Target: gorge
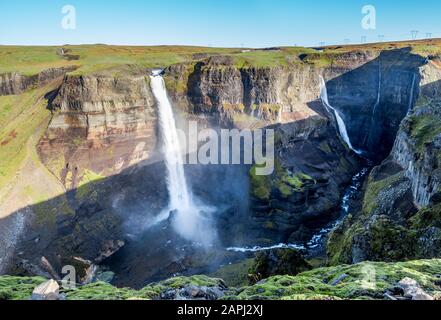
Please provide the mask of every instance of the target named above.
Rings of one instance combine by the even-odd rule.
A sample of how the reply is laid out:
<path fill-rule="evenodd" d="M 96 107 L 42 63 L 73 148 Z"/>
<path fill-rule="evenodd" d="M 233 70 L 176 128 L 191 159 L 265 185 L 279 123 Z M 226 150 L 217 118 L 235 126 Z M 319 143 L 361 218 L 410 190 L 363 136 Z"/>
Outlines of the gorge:
<path fill-rule="evenodd" d="M 0 273 L 21 276 L 39 276 L 60 280 L 62 266 L 73 265 L 77 271 L 77 282 L 86 285 L 96 281 L 110 282 L 113 286 L 141 289 L 177 276 L 208 275 L 199 285 L 218 288 L 226 295 L 223 285 L 206 279 L 224 278 L 229 286 L 246 288 L 231 295 L 260 296 L 254 290 L 265 271 L 272 275 L 295 274 L 319 267 L 327 267 L 336 275 L 345 263 L 356 269 L 366 261 L 391 264 L 411 260 L 440 258 L 441 228 L 439 217 L 440 168 L 439 163 L 440 133 L 441 54 L 427 54 L 418 42 L 354 47 L 326 47 L 323 51 L 307 48 L 277 48 L 244 52 L 236 49 L 212 51 L 206 48 L 179 48 L 185 57 L 169 64 L 144 65 L 137 61 L 92 69 L 80 57 L 86 50 L 80 46 L 67 49 L 79 55 L 78 66 L 42 72 L 31 77 L 19 73 L 0 75 L 0 99 L 29 94 L 32 107 L 41 101 L 44 121 L 28 135 L 32 152 L 23 173 L 34 171 L 38 178 L 29 183 L 20 175 L 22 195 L 9 179 L 4 188 L 0 179 L 0 243 L 9 253 L 2 254 Z M 177 129 L 186 129 L 192 120 L 202 129 L 273 129 L 275 133 L 275 171 L 266 177 L 256 174 L 257 164 L 221 165 L 183 164 Z M 23 133 L 11 125 L 0 133 L 1 148 L 12 146 Z M 165 285 L 155 297 L 175 297 L 169 286 Z M 102 46 L 111 55 L 123 48 Z M 161 48 L 135 49 L 146 55 L 152 50 L 168 50 Z M 23 232 L 3 232 L 21 224 Z M 377 298 L 379 292 L 366 290 L 362 293 Z M 435 41 L 425 45 L 434 50 L 439 44 Z M 272 288 L 260 288 L 270 295 Z"/>

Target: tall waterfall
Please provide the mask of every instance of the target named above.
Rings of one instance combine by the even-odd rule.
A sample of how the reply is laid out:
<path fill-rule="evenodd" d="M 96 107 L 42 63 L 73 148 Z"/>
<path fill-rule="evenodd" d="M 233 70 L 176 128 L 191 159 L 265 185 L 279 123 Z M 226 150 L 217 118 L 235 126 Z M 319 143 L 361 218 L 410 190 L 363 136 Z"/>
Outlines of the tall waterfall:
<path fill-rule="evenodd" d="M 351 150 L 352 150 L 358 154 L 361 154 L 362 152 L 354 148 L 349 138 L 345 123 L 340 114 L 339 111 L 332 107 L 329 102 L 327 90 L 326 83 L 323 77 L 320 74 L 320 95 L 322 102 L 330 112 L 332 111 L 336 118 L 339 131 L 342 138 Z"/>
<path fill-rule="evenodd" d="M 414 74 L 413 77 L 411 88 L 409 103 L 408 108 L 408 114 L 410 114 L 412 110 L 415 90 L 416 78 L 416 74 Z"/>
<path fill-rule="evenodd" d="M 365 137 L 364 135 L 363 145 L 367 145 L 366 144 L 371 133 L 377 131 L 373 129 L 377 125 L 375 117 L 377 110 L 380 105 L 381 100 L 382 80 L 381 61 L 379 58 L 378 65 L 378 78 L 377 93 L 377 97 L 375 103 L 373 107 L 372 116 L 371 114 L 370 130 L 366 130 Z"/>
<path fill-rule="evenodd" d="M 161 74 L 163 70 L 157 70 L 150 76 L 152 92 L 157 101 L 159 113 L 159 122 L 163 140 L 163 150 L 167 172 L 167 184 L 170 200 L 168 208 L 161 213 L 152 224 L 153 225 L 172 217 L 173 228 L 185 239 L 204 245 L 211 245 L 216 239 L 216 234 L 211 217 L 214 209 L 204 204 L 192 197 L 188 187 L 185 175 L 179 137 L 173 112 L 172 106 L 168 97 L 164 80 Z"/>
<path fill-rule="evenodd" d="M 378 84 L 377 95 L 377 99 L 373 109 L 372 118 L 373 122 L 374 121 L 374 117 L 377 109 L 380 104 L 381 100 L 381 89 L 382 79 L 381 66 L 381 62 L 379 59 L 378 66 Z"/>
<path fill-rule="evenodd" d="M 172 107 L 167 95 L 164 79 L 162 77 L 159 72 L 155 72 L 151 77 L 151 87 L 158 104 L 160 129 L 162 134 L 163 143 L 163 150 L 165 157 L 165 162 L 168 174 L 167 181 L 170 200 L 170 210 L 185 210 L 190 208 L 190 196 L 185 176 L 180 147 L 179 138 L 176 128 L 175 120 Z"/>

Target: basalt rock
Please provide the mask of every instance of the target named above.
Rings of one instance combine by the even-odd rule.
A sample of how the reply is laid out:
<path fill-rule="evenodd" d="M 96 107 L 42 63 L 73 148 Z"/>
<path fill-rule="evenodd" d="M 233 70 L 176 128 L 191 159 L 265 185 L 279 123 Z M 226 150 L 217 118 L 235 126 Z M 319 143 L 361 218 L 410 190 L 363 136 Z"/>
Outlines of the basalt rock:
<path fill-rule="evenodd" d="M 439 221 L 440 191 L 440 165 L 441 139 L 440 94 L 441 73 L 437 65 L 431 62 L 420 70 L 420 94 L 415 106 L 401 124 L 390 156 L 380 165 L 373 170 L 366 186 L 362 212 L 350 217 L 332 233 L 328 246 L 329 256 L 332 263 L 354 263 L 365 260 L 384 261 L 396 261 L 406 259 L 441 257 L 439 247 L 441 231 Z"/>
<path fill-rule="evenodd" d="M 29 89 L 43 86 L 56 79 L 62 77 L 67 73 L 75 70 L 76 69 L 75 65 L 70 67 L 53 68 L 46 69 L 35 75 L 24 75 L 17 72 L 5 74 L 0 74 L 0 95 L 15 95 L 20 94 Z"/>
<path fill-rule="evenodd" d="M 117 173 L 128 167 L 150 158 L 156 147 L 156 117 L 155 102 L 149 86 L 148 74 L 146 70 L 120 75 L 108 73 L 85 76 L 70 75 L 66 76 L 63 83 L 50 107 L 53 111 L 53 117 L 44 137 L 40 141 L 38 148 L 40 156 L 44 163 L 63 183 L 68 188 L 76 188 L 84 177 L 86 170 L 105 176 Z"/>

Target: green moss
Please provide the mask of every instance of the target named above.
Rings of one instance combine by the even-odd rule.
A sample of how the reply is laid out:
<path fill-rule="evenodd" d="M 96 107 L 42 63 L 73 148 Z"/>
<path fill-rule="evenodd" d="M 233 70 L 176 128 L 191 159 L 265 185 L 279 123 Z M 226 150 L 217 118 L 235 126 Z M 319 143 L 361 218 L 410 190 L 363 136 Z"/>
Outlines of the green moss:
<path fill-rule="evenodd" d="M 82 178 L 79 182 L 78 187 L 76 191 L 76 196 L 77 200 L 82 200 L 86 199 L 93 200 L 97 200 L 98 196 L 98 193 L 96 189 L 97 183 L 104 179 L 105 177 L 90 170 L 86 169 L 83 174 Z"/>
<path fill-rule="evenodd" d="M 35 287 L 46 281 L 44 278 L 38 277 L 18 277 L 4 276 L 0 276 L 0 300 L 27 300 L 30 298 Z"/>
<path fill-rule="evenodd" d="M 259 175 L 256 174 L 256 170 L 259 166 L 255 165 L 250 169 L 249 174 L 251 181 L 251 191 L 253 196 L 259 199 L 264 200 L 269 200 L 271 193 L 271 180 L 269 176 Z"/>
<path fill-rule="evenodd" d="M 328 142 L 326 141 L 324 141 L 319 144 L 319 149 L 328 154 L 333 152 L 332 151 L 331 148 Z"/>
<path fill-rule="evenodd" d="M 122 288 L 116 288 L 109 284 L 103 282 L 99 282 L 79 287 L 74 290 L 69 290 L 64 292 L 66 295 L 68 300 L 126 300 L 133 297 L 140 297 L 140 295 L 137 291 L 130 289 Z M 145 296 L 140 298 L 146 298 Z"/>
<path fill-rule="evenodd" d="M 305 183 L 313 181 L 313 178 L 306 174 L 300 172 L 293 174 L 284 169 L 277 159 L 275 162 L 275 168 L 276 176 L 275 183 L 279 191 L 283 197 L 287 197 L 291 196 L 294 192 L 303 192 Z"/>
<path fill-rule="evenodd" d="M 370 229 L 370 245 L 373 257 L 376 260 L 391 261 L 398 261 L 407 259 L 415 256 L 416 234 L 414 231 L 396 224 L 386 217 L 379 217 L 372 225 Z"/>
<path fill-rule="evenodd" d="M 354 218 L 352 215 L 348 215 L 339 226 L 332 231 L 329 236 L 327 247 L 328 265 L 337 265 L 343 263 L 352 263 L 351 250 L 352 241 L 355 235 L 360 234 L 364 232 L 364 219 L 358 219 L 359 217 Z"/>
<path fill-rule="evenodd" d="M 223 279 L 228 286 L 233 287 L 240 287 L 248 285 L 248 271 L 251 266 L 253 262 L 253 259 L 248 259 L 237 263 L 223 266 L 209 276 L 217 278 Z"/>
<path fill-rule="evenodd" d="M 27 145 L 30 139 L 36 132 L 38 128 L 45 128 L 50 120 L 50 112 L 46 109 L 48 100 L 44 98 L 45 94 L 56 88 L 55 85 L 51 84 L 41 88 L 29 91 L 20 95 L 12 96 L 0 97 L 0 188 L 11 182 L 23 161 L 29 154 L 30 148 L 35 146 L 36 140 L 34 146 Z M 13 108 L 9 107 L 13 104 Z"/>
<path fill-rule="evenodd" d="M 417 149 L 420 153 L 424 150 L 424 146 L 428 143 L 432 142 L 441 132 L 441 116 L 437 116 L 432 114 L 433 115 L 415 116 L 411 116 L 411 135 L 416 141 L 416 145 Z"/>
<path fill-rule="evenodd" d="M 235 104 L 223 103 L 222 105 L 222 109 L 224 113 L 232 115 L 232 114 L 239 113 L 243 113 L 245 109 L 245 106 L 242 104 Z"/>
<path fill-rule="evenodd" d="M 377 199 L 380 192 L 386 188 L 387 188 L 397 181 L 403 177 L 403 173 L 398 173 L 394 175 L 378 181 L 374 181 L 370 175 L 369 179 L 363 202 L 363 211 L 366 213 L 370 213 L 378 206 Z"/>
<path fill-rule="evenodd" d="M 249 299 L 258 298 L 290 300 L 295 299 L 383 299 L 383 293 L 406 276 L 414 279 L 429 292 L 434 292 L 439 290 L 435 283 L 437 279 L 437 275 L 441 270 L 441 260 L 421 260 L 387 264 L 366 262 L 350 266 L 346 265 L 334 267 L 322 268 L 302 273 L 296 276 L 277 276 L 267 279 L 264 283 L 245 288 L 238 296 L 239 299 Z M 333 281 L 339 279 L 343 274 L 347 276 L 337 284 L 332 286 Z"/>
<path fill-rule="evenodd" d="M 410 220 L 413 229 L 421 229 L 431 227 L 436 227 L 441 228 L 441 203 L 419 210 Z"/>
<path fill-rule="evenodd" d="M 354 299 L 383 299 L 384 292 L 406 277 L 416 280 L 425 291 L 432 295 L 439 296 L 441 288 L 437 285 L 441 271 L 441 259 L 432 259 L 392 263 L 376 262 L 365 262 L 354 265 L 343 265 L 316 269 L 293 276 L 279 275 L 271 277 L 255 285 L 243 287 L 238 291 L 232 289 L 224 299 L 236 299 L 315 300 Z M 95 283 L 79 287 L 74 290 L 61 290 L 68 300 L 116 300 L 139 299 L 156 299 L 164 291 L 170 289 L 178 289 L 188 285 L 205 286 L 217 286 L 222 284 L 222 280 L 205 276 L 194 276 L 192 277 L 179 277 L 156 283 L 151 284 L 140 290 L 135 290 L 127 288 L 116 288 L 109 284 L 102 282 Z M 28 300 L 34 288 L 46 280 L 40 277 L 20 277 L 0 276 L 0 299 L 13 300 Z M 244 261 L 242 266 L 230 266 L 234 271 L 228 270 L 226 266 L 221 274 L 238 274 L 236 270 L 241 270 L 248 262 Z M 241 285 L 239 278 L 237 284 Z"/>
<path fill-rule="evenodd" d="M 181 69 L 178 75 L 172 75 L 169 73 L 164 74 L 164 80 L 166 84 L 168 91 L 174 94 L 179 95 L 185 95 L 188 90 L 188 85 L 189 79 L 191 75 L 195 70 L 195 63 L 185 63 L 180 65 Z"/>

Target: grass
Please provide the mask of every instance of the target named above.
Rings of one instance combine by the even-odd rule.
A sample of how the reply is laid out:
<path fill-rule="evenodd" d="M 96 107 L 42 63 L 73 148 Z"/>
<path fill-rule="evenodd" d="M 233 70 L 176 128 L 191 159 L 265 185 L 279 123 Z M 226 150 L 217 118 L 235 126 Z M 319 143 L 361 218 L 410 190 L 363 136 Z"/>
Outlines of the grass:
<path fill-rule="evenodd" d="M 252 67 L 261 68 L 280 66 L 284 67 L 303 63 L 299 57 L 302 55 L 306 57 L 304 62 L 321 67 L 329 66 L 337 55 L 351 51 L 366 50 L 376 51 L 401 48 L 411 46 L 414 53 L 424 55 L 436 55 L 441 53 L 441 40 L 422 41 L 368 44 L 364 45 L 336 46 L 325 47 L 322 52 L 310 48 L 296 47 L 282 47 L 275 50 L 263 50 L 228 48 L 220 48 L 185 46 L 128 46 L 98 45 L 67 45 L 62 47 L 68 50 L 69 55 L 80 57 L 76 60 L 69 60 L 56 54 L 60 47 L 50 46 L 0 46 L 0 74 L 18 72 L 28 75 L 32 75 L 48 68 L 77 65 L 80 68 L 72 73 L 82 75 L 128 65 L 136 65 L 140 67 L 151 68 L 165 67 L 173 64 L 193 62 L 212 56 L 219 55 L 231 56 L 234 66 L 241 68 L 248 68 Z"/>
<path fill-rule="evenodd" d="M 369 179 L 368 186 L 366 190 L 363 202 L 363 211 L 366 213 L 370 213 L 378 206 L 377 200 L 378 196 L 382 190 L 391 186 L 395 182 L 402 178 L 403 174 L 401 172 L 394 175 L 378 181 L 373 181 L 371 177 Z"/>
<path fill-rule="evenodd" d="M 41 71 L 48 68 L 75 65 L 81 67 L 73 73 L 76 74 L 90 74 L 101 70 L 110 69 L 124 65 L 137 65 L 148 68 L 163 67 L 181 62 L 190 61 L 195 59 L 194 55 L 204 53 L 211 55 L 232 53 L 240 51 L 236 49 L 225 49 L 184 46 L 156 46 L 152 47 L 134 46 L 83 45 L 78 46 L 62 46 L 69 51 L 69 54 L 79 56 L 79 60 L 67 60 L 57 54 L 58 47 L 46 47 L 0 46 L 0 74 L 18 71 L 26 75 L 36 74 Z"/>
<path fill-rule="evenodd" d="M 269 200 L 271 193 L 271 189 L 272 187 L 271 182 L 271 178 L 270 176 L 262 175 L 258 175 L 257 176 L 256 171 L 258 167 L 259 166 L 255 165 L 250 169 L 249 174 L 251 182 L 251 191 L 253 195 L 257 198 L 261 200 Z"/>
<path fill-rule="evenodd" d="M 49 122 L 50 116 L 50 112 L 46 109 L 47 101 L 43 96 L 48 92 L 54 89 L 56 85 L 52 84 L 41 88 L 32 90 L 20 95 L 14 96 L 1 96 L 0 101 L 0 190 L 16 173 L 26 155 L 26 144 L 31 136 L 36 132 L 37 128 L 44 126 Z"/>
<path fill-rule="evenodd" d="M 431 115 L 425 115 L 421 116 L 413 116 L 411 119 L 411 135 L 416 141 L 416 145 L 417 149 L 420 153 L 423 151 L 426 144 L 432 142 L 441 132 L 441 118 L 438 114 L 437 116 Z"/>
<path fill-rule="evenodd" d="M 96 188 L 96 184 L 98 183 L 105 178 L 105 177 L 101 175 L 90 170 L 86 169 L 83 173 L 81 180 L 79 182 L 78 187 L 76 191 L 76 198 L 79 200 L 83 200 L 87 198 L 90 199 L 95 199 L 99 196 L 98 195 Z"/>
<path fill-rule="evenodd" d="M 46 47 L 38 46 L 0 46 L 0 74 L 15 72 L 20 72 L 26 75 L 33 75 L 38 73 L 44 69 L 55 67 L 60 67 L 64 66 L 75 65 L 76 63 L 72 61 L 68 61 L 63 59 L 56 54 L 57 47 L 45 46 Z"/>

